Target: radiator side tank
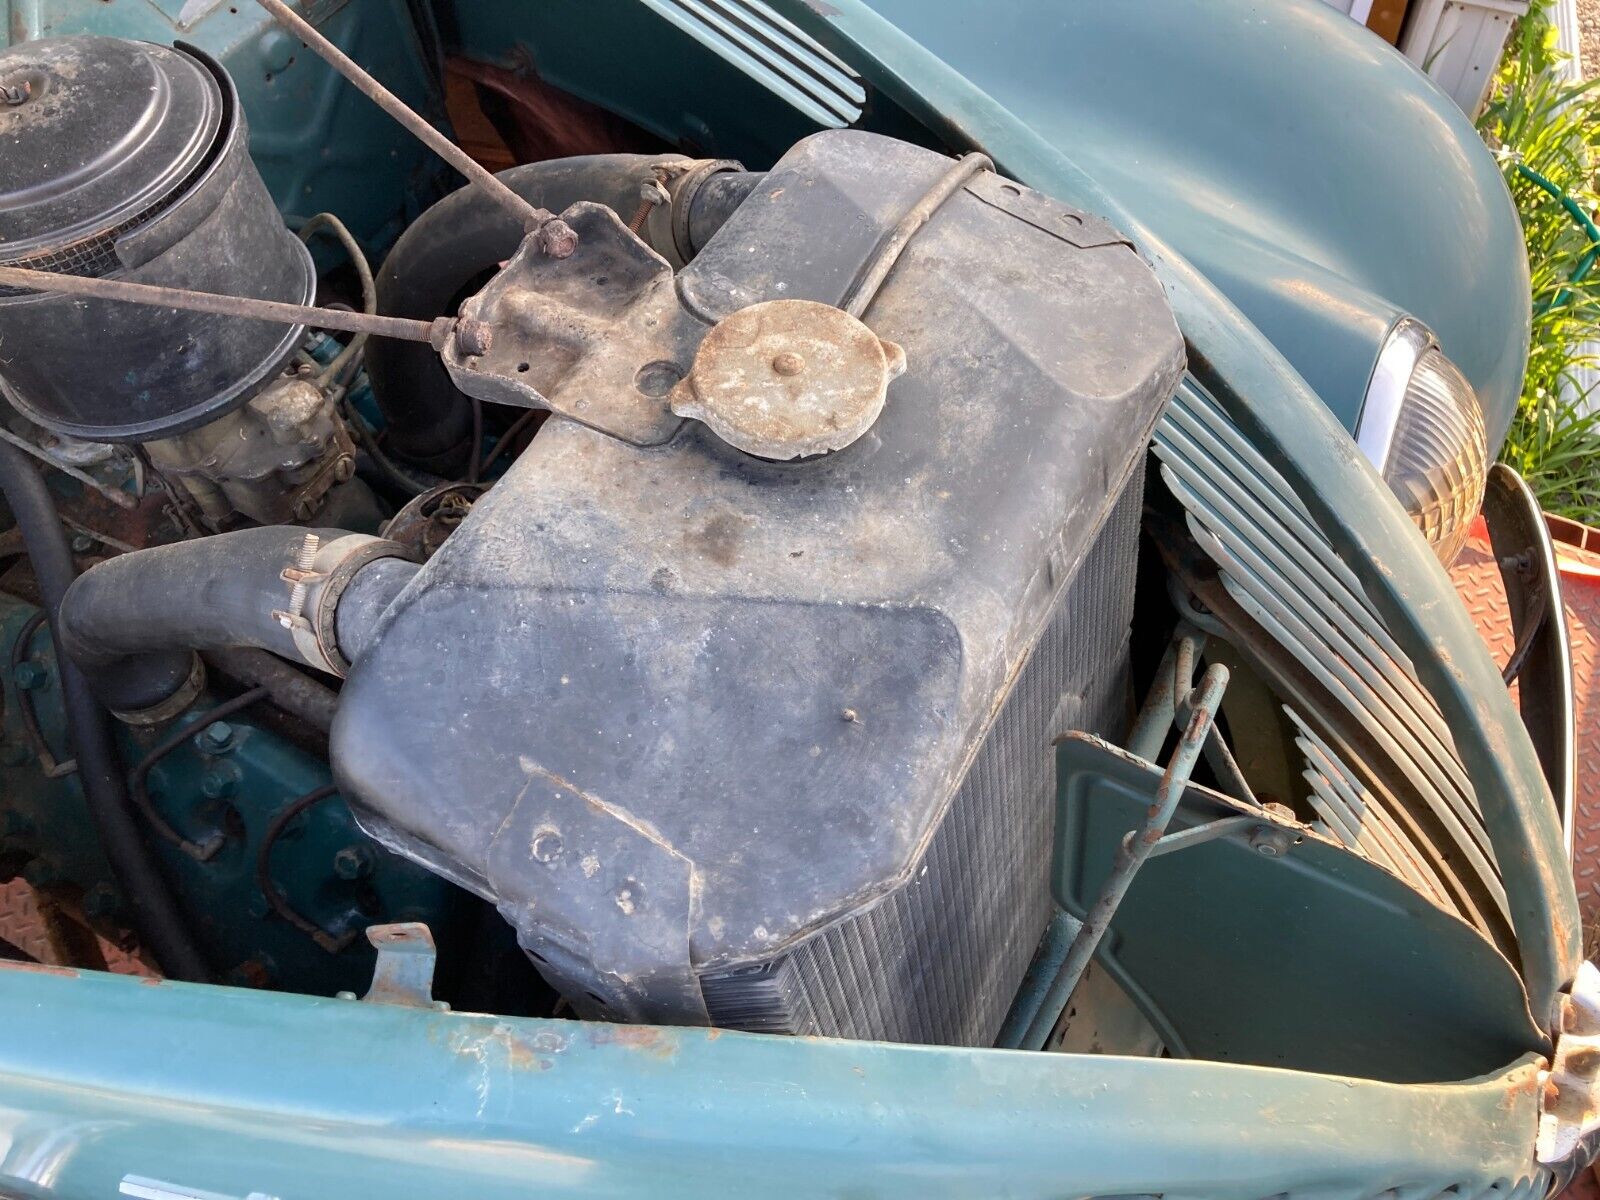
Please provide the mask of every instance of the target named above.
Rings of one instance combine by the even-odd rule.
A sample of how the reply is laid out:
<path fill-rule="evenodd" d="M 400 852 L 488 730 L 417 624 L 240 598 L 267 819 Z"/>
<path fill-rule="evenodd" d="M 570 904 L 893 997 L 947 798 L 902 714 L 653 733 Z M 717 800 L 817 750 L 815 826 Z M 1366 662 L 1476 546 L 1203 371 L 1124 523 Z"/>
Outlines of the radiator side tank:
<path fill-rule="evenodd" d="M 557 416 L 401 595 L 346 683 L 332 740 L 335 774 L 378 837 L 497 902 L 540 968 L 584 1016 L 842 1033 L 841 1020 L 749 1011 L 728 981 L 804 971 L 808 946 L 925 878 L 941 828 L 1047 626 L 1070 645 L 1076 613 L 1061 603 L 1117 504 L 1133 515 L 1148 436 L 1183 369 L 1183 344 L 1157 281 L 1132 248 L 1104 223 L 985 171 L 955 190 L 911 240 L 862 316 L 876 336 L 903 349 L 906 364 L 867 433 L 837 452 L 780 463 L 739 452 L 694 419 L 643 446 Z M 892 139 L 839 130 L 807 138 L 784 157 L 674 283 L 677 304 L 708 328 L 759 302 L 800 299 L 837 306 L 893 229 L 950 172 L 950 159 Z M 927 936 L 880 945 L 851 986 L 905 992 L 907 1005 L 930 1003 L 917 985 L 977 932 L 985 863 L 957 858 L 940 869 L 968 879 Z M 984 1012 L 850 1024 L 851 1035 L 983 1042 L 998 1019 Z M 1047 799 L 1031 789 L 985 816 L 1000 868 Z M 1097 570 L 1099 592 L 1132 594 L 1134 542 L 1127 532 Z M 1092 630 L 1086 605 L 1081 645 L 1104 646 L 1106 679 L 1119 677 L 1127 615 Z M 1046 723 L 1064 682 L 1030 694 L 1027 745 L 1047 755 Z M 1040 929 L 1017 930 L 995 972 L 1019 976 Z M 1020 886 L 1045 895 L 1043 866 L 1028 862 Z"/>

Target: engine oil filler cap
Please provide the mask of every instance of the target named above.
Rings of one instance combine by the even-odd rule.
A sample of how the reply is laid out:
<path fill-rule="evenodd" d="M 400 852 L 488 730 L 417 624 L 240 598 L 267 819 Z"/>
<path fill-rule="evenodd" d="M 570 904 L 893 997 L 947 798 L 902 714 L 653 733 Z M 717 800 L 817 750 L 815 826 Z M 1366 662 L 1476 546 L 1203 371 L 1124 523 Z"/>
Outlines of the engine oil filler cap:
<path fill-rule="evenodd" d="M 871 427 L 885 406 L 887 384 L 905 371 L 905 354 L 899 345 L 881 339 L 859 320 L 839 308 L 808 300 L 777 300 L 754 304 L 723 319 L 702 339 L 689 374 L 668 395 L 673 413 L 702 421 L 722 440 L 746 453 L 766 459 L 784 461 L 831 452 L 851 444 Z"/>

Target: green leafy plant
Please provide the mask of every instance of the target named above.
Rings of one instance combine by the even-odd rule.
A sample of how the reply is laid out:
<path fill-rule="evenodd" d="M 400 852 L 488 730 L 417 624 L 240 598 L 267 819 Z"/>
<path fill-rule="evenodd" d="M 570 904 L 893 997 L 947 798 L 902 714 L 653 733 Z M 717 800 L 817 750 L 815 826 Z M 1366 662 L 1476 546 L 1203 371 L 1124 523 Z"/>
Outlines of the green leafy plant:
<path fill-rule="evenodd" d="M 1600 368 L 1590 344 L 1600 343 L 1600 266 L 1594 265 L 1600 243 L 1589 215 L 1600 209 L 1596 167 L 1600 160 L 1600 97 L 1594 83 L 1574 84 L 1565 78 L 1547 0 L 1540 0 L 1518 24 L 1479 122 L 1479 130 L 1500 160 L 1523 224 L 1530 266 L 1533 314 L 1530 353 L 1522 398 L 1500 456 L 1525 477 L 1546 509 L 1591 524 L 1600 523 L 1600 411 L 1587 411 L 1581 375 L 1586 368 Z"/>

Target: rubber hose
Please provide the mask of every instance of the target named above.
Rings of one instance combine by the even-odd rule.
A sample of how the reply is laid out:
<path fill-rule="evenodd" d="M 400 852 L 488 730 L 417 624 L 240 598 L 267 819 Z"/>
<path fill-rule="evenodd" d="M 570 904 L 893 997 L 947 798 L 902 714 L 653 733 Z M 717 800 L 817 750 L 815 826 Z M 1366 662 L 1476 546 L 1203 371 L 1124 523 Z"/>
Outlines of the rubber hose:
<path fill-rule="evenodd" d="M 479 189 L 470 187 L 455 192 L 427 210 L 401 235 L 376 278 L 379 313 L 428 320 L 454 310 L 463 291 L 516 252 L 524 233 L 515 220 Z M 367 344 L 366 363 L 374 395 L 386 422 L 389 448 L 398 456 L 451 479 L 460 476 L 468 460 L 473 416 L 468 398 L 454 386 L 435 352 L 426 345 L 379 338 Z M 615 154 L 557 159 L 510 168 L 497 176 L 515 192 L 538 206 L 557 212 L 580 200 L 594 201 L 612 207 L 626 222 L 638 207 L 641 182 L 664 156 Z"/>
<path fill-rule="evenodd" d="M 91 691 L 81 671 L 65 653 L 58 660 L 68 730 L 78 765 L 78 775 L 102 848 L 119 887 L 131 906 L 134 928 L 165 976 L 196 983 L 211 978 L 205 960 L 130 811 L 123 768 L 116 746 L 111 718 Z M 11 445 L 0 442 L 0 486 L 22 532 L 57 646 L 62 646 L 59 618 L 63 596 L 73 584 L 75 571 L 66 537 L 44 482 L 27 456 Z"/>
<path fill-rule="evenodd" d="M 346 531 L 269 525 L 129 552 L 94 566 L 71 585 L 60 606 L 60 646 L 81 666 L 94 667 L 136 652 L 177 648 L 210 652 L 231 647 L 253 647 L 299 663 L 306 661 L 292 635 L 273 614 L 287 609 L 291 591 L 281 572 L 294 563 L 308 533 L 316 533 L 324 546 L 347 535 Z M 370 642 L 370 628 L 417 567 L 380 558 L 359 569 L 340 598 L 335 618 L 337 638 L 363 648 Z"/>
<path fill-rule="evenodd" d="M 300 658 L 292 634 L 270 615 L 288 607 L 289 588 L 280 573 L 294 562 L 308 530 L 299 527 L 269 526 L 215 535 L 125 553 L 92 567 L 74 582 L 61 602 L 59 643 L 79 666 L 96 668 L 134 652 L 180 648 L 204 650 L 233 646 L 252 646 L 299 662 Z M 324 545 L 342 532 L 321 530 Z"/>

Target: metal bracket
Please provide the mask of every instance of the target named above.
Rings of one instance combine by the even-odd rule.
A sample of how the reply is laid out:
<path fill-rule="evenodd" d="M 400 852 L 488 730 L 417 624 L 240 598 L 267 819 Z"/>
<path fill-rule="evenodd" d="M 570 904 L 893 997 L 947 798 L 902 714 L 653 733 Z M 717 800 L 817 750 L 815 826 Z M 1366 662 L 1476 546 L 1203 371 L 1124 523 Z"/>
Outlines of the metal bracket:
<path fill-rule="evenodd" d="M 1208 634 L 1180 619 L 1127 741 L 1127 749 L 1152 762 L 1158 758 L 1170 728 L 1175 726 L 1181 730 L 1192 714 L 1195 694 L 1194 674 L 1198 659 L 1205 646 Z M 1238 800 L 1255 807 L 1261 806 L 1218 729 L 1213 725 L 1204 749 L 1206 759 L 1223 790 Z"/>
<path fill-rule="evenodd" d="M 419 1008 L 441 1009 L 448 1007 L 444 1002 L 434 1000 L 431 993 L 436 959 L 436 947 L 429 927 L 419 921 L 371 926 L 366 931 L 367 938 L 378 952 L 372 982 L 362 1001 Z"/>
<path fill-rule="evenodd" d="M 1536 1147 L 1537 1161 L 1549 1167 L 1565 1162 L 1600 1134 L 1600 969 L 1590 962 L 1580 964 L 1571 992 L 1561 1000 L 1551 1069 L 1541 1072 L 1540 1116 Z"/>
<path fill-rule="evenodd" d="M 1183 734 L 1163 774 L 1155 798 L 1141 826 L 1129 834 L 1120 844 L 1112 869 L 1073 940 L 1021 1042 L 1022 1049 L 1043 1050 L 1056 1039 L 1068 1003 L 1140 868 L 1161 842 L 1188 785 L 1190 775 L 1207 741 L 1229 677 L 1226 667 L 1214 665 L 1206 670 L 1193 694 L 1192 711 Z M 1200 828 L 1215 837 L 1226 831 L 1212 828 L 1225 823 L 1220 821 Z"/>

